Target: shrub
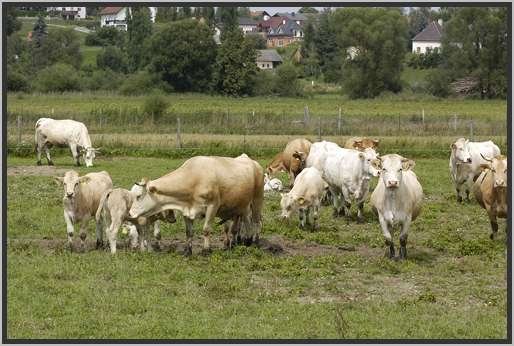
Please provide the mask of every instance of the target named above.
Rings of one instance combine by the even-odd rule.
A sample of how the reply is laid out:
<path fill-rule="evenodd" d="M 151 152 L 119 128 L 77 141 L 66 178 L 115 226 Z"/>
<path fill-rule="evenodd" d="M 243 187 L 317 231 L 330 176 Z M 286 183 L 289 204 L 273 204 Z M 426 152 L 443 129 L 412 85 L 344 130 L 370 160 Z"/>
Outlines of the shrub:
<path fill-rule="evenodd" d="M 260 70 L 253 78 L 252 86 L 253 84 L 252 94 L 257 96 L 270 95 L 274 93 L 274 89 L 276 77 L 273 72 L 264 70 Z"/>
<path fill-rule="evenodd" d="M 96 58 L 97 66 L 102 69 L 110 69 L 114 71 L 121 72 L 125 72 L 127 68 L 127 58 L 125 54 L 118 48 L 114 46 L 107 46 L 100 52 L 98 54 Z"/>
<path fill-rule="evenodd" d="M 123 43 L 125 33 L 113 27 L 101 27 L 95 32 L 88 34 L 85 39 L 85 45 L 90 46 L 107 46 L 112 45 L 112 46 L 116 45 L 121 46 Z"/>
<path fill-rule="evenodd" d="M 163 84 L 155 74 L 152 74 L 147 71 L 139 71 L 131 75 L 123 82 L 119 89 L 120 93 L 127 95 L 135 95 L 147 93 L 155 89 L 164 89 Z"/>
<path fill-rule="evenodd" d="M 119 85 L 123 80 L 125 76 L 123 74 L 117 73 L 109 69 L 103 70 L 95 70 L 82 77 L 82 89 L 89 90 L 116 90 Z"/>
<path fill-rule="evenodd" d="M 428 74 L 426 78 L 427 85 L 427 89 L 432 95 L 440 97 L 447 97 L 450 93 L 450 78 L 447 73 L 441 70 L 437 69 Z"/>
<path fill-rule="evenodd" d="M 7 72 L 7 90 L 10 91 L 29 91 L 30 87 L 29 83 L 27 79 L 22 73 L 8 69 Z"/>
<path fill-rule="evenodd" d="M 144 102 L 143 107 L 143 114 L 147 115 L 152 117 L 154 121 L 159 120 L 165 112 L 169 105 L 169 103 L 165 96 L 160 92 L 155 92 L 147 97 Z"/>
<path fill-rule="evenodd" d="M 79 76 L 76 70 L 70 65 L 58 63 L 41 70 L 36 76 L 35 85 L 36 90 L 43 92 L 59 92 L 79 90 L 81 89 Z"/>
<path fill-rule="evenodd" d="M 296 68 L 290 63 L 286 63 L 278 67 L 276 71 L 277 74 L 275 80 L 274 90 L 278 95 L 283 96 L 302 96 L 303 94 L 302 86 L 300 85 Z"/>

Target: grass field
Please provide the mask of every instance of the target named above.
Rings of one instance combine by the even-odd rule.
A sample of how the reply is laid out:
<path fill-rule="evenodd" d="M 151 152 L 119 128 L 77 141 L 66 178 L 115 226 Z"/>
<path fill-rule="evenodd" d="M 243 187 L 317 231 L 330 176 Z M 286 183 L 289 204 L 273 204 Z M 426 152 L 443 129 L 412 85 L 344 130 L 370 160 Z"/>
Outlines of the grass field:
<path fill-rule="evenodd" d="M 315 232 L 299 230 L 296 222 L 284 223 L 279 221 L 279 194 L 270 194 L 265 197 L 263 237 L 267 246 L 237 247 L 231 251 L 221 250 L 221 232 L 218 226 L 214 236 L 214 251 L 208 255 L 200 255 L 200 224 L 195 224 L 194 256 L 187 258 L 178 253 L 185 240 L 182 220 L 173 225 L 163 225 L 163 251 L 142 253 L 121 249 L 114 258 L 106 251 L 89 250 L 84 253 L 70 253 L 65 246 L 65 226 L 62 215 L 62 190 L 50 177 L 73 167 L 69 156 L 56 157 L 57 170 L 25 166 L 34 165 L 34 159 L 8 156 L 8 175 L 7 334 L 9 338 L 364 338 L 426 338 L 499 339 L 507 336 L 507 270 L 504 222 L 500 223 L 501 231 L 498 240 L 489 240 L 489 223 L 485 213 L 474 201 L 458 205 L 451 186 L 446 159 L 416 159 L 416 172 L 424 189 L 424 209 L 409 232 L 408 261 L 397 262 L 384 258 L 385 249 L 378 223 L 367 203 L 365 209 L 365 224 L 357 224 L 355 220 L 332 219 L 330 207 L 323 207 L 321 218 L 321 229 Z M 94 169 L 79 168 L 80 173 L 107 169 L 117 186 L 129 187 L 143 175 L 155 179 L 181 164 L 182 160 L 155 158 L 110 157 L 97 159 Z M 91 248 L 95 233 L 91 223 L 88 238 Z M 262 156 L 259 160 L 263 166 L 271 158 Z"/>

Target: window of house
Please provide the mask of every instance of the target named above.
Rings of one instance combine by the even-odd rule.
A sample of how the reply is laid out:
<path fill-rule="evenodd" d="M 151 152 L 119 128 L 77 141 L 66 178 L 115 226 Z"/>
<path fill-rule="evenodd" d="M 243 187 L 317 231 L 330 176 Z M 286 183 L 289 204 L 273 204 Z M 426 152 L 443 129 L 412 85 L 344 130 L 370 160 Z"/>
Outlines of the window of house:
<path fill-rule="evenodd" d="M 283 45 L 283 41 L 281 40 L 278 41 L 278 46 L 282 46 Z"/>
<path fill-rule="evenodd" d="M 426 47 L 426 53 L 430 53 L 432 51 L 432 47 Z"/>
<path fill-rule="evenodd" d="M 421 50 L 420 47 L 417 47 L 416 50 L 417 53 L 420 53 Z"/>
<path fill-rule="evenodd" d="M 269 64 L 265 64 L 268 65 L 265 67 L 269 68 Z"/>

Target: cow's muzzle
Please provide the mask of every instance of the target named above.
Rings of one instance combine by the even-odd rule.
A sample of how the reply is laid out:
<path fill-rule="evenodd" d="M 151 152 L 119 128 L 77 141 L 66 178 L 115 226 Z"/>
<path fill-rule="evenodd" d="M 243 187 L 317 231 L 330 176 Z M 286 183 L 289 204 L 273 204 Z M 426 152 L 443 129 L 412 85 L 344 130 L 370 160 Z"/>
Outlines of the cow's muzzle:
<path fill-rule="evenodd" d="M 70 199 L 74 197 L 74 193 L 66 193 L 66 197 Z"/>
<path fill-rule="evenodd" d="M 387 184 L 387 188 L 398 188 L 399 184 L 399 182 L 397 181 L 388 181 Z"/>
<path fill-rule="evenodd" d="M 496 181 L 495 179 L 494 187 L 503 187 L 501 188 L 507 187 L 507 186 L 506 182 L 502 179 L 497 179 Z"/>

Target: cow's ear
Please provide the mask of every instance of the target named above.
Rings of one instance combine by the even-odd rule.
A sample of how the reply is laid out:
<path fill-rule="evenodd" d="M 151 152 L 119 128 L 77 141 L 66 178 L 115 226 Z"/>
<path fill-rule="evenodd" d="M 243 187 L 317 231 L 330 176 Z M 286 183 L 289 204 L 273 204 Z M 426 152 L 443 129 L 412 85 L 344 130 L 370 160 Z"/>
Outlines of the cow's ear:
<path fill-rule="evenodd" d="M 292 156 L 297 160 L 300 160 L 301 162 L 302 156 L 301 158 L 300 152 L 296 151 L 295 151 Z"/>
<path fill-rule="evenodd" d="M 305 201 L 304 197 L 299 197 L 298 199 L 298 203 L 301 205 L 302 205 L 306 202 Z"/>
<path fill-rule="evenodd" d="M 380 140 L 376 139 L 373 139 L 372 141 L 375 147 L 378 147 Z"/>
<path fill-rule="evenodd" d="M 357 140 L 359 141 L 354 141 L 353 146 L 353 147 L 357 149 L 362 147 L 362 140 Z"/>
<path fill-rule="evenodd" d="M 64 178 L 62 177 L 56 177 L 58 176 L 54 177 L 54 180 L 56 184 L 61 185 L 64 183 Z"/>
<path fill-rule="evenodd" d="M 372 167 L 373 167 L 378 170 L 382 169 L 381 168 L 381 160 L 377 158 L 377 159 L 372 160 L 371 163 Z"/>
<path fill-rule="evenodd" d="M 405 170 L 413 169 L 415 166 L 415 162 L 413 160 L 407 159 L 403 159 L 402 162 L 402 168 Z"/>
<path fill-rule="evenodd" d="M 491 169 L 490 165 L 488 164 L 480 164 L 480 167 L 481 171 L 485 171 Z"/>
<path fill-rule="evenodd" d="M 365 157 L 365 155 L 361 152 L 360 151 L 359 155 L 358 155 L 361 160 L 363 160 Z"/>
<path fill-rule="evenodd" d="M 451 149 L 454 150 L 457 148 L 455 143 L 452 143 L 451 145 Z"/>
<path fill-rule="evenodd" d="M 79 180 L 80 183 L 88 183 L 91 179 L 91 178 L 87 176 L 82 176 L 84 177 L 80 177 Z"/>
<path fill-rule="evenodd" d="M 148 190 L 150 193 L 155 193 L 157 191 L 156 187 L 152 185 L 152 186 L 149 187 Z"/>

